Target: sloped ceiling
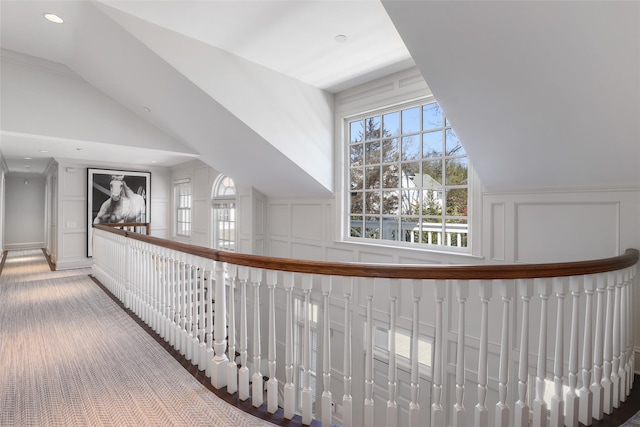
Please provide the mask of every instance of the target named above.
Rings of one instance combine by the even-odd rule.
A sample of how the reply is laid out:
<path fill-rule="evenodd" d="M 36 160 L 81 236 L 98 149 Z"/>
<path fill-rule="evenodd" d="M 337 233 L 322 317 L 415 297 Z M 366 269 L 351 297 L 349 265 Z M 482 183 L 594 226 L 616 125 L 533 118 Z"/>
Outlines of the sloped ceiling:
<path fill-rule="evenodd" d="M 114 1 L 2 1 L 2 47 L 64 65 L 94 87 L 174 139 L 188 153 L 196 152 L 203 161 L 234 178 L 239 185 L 255 187 L 267 195 L 294 197 L 332 194 L 334 173 L 333 130 L 333 91 L 411 66 L 413 62 L 379 2 L 176 1 L 158 2 Z M 31 136 L 29 128 L 7 128 L 3 122 L 1 147 L 15 146 L 15 134 L 38 138 L 43 132 Z M 58 27 L 41 19 L 44 12 L 55 12 L 64 17 L 66 23 Z M 341 45 L 334 39 L 337 34 L 348 34 L 349 42 Z M 96 134 L 94 142 L 119 143 Z M 14 106 L 5 102 L 2 108 L 9 109 Z"/>
<path fill-rule="evenodd" d="M 435 1 L 421 2 L 388 0 L 383 4 L 433 93 L 442 106 L 461 140 L 485 187 L 497 191 L 553 188 L 627 186 L 640 184 L 640 2 L 590 1 Z"/>
<path fill-rule="evenodd" d="M 151 125 L 162 135 L 163 146 L 186 156 L 198 155 L 213 167 L 270 196 L 294 197 L 330 194 L 334 189 L 333 93 L 410 66 L 415 62 L 458 133 L 486 189 L 497 191 L 567 187 L 602 187 L 640 184 L 640 2 L 591 1 L 542 2 L 538 1 L 295 1 L 22 1 L 2 0 L 1 47 L 67 68 L 129 113 L 136 129 Z M 67 136 L 51 131 L 45 136 L 27 127 L 11 128 L 4 94 L 7 83 L 3 75 L 0 150 L 16 142 L 43 138 L 70 143 Z M 60 27 L 41 18 L 43 12 L 58 12 L 68 21 Z M 82 142 L 118 144 L 98 133 Z M 347 42 L 340 44 L 333 39 L 338 34 L 347 35 Z"/>

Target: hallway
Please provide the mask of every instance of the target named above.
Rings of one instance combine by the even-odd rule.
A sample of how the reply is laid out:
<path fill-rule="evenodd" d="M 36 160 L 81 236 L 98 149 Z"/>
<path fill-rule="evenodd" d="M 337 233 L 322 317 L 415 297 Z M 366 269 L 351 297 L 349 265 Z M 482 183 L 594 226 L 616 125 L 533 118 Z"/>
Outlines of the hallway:
<path fill-rule="evenodd" d="M 41 250 L 9 251 L 0 280 L 0 426 L 105 426 L 109 425 L 130 426 L 198 426 L 261 426 L 272 425 L 230 406 L 210 392 L 194 378 L 89 278 L 90 268 L 52 272 Z"/>

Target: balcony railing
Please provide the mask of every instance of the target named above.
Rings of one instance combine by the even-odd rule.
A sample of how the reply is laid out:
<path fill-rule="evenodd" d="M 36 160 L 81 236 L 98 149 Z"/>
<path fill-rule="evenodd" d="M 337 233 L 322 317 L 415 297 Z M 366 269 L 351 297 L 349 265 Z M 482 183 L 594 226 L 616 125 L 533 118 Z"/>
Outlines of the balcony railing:
<path fill-rule="evenodd" d="M 319 419 L 323 425 L 500 426 L 586 426 L 614 411 L 628 396 L 633 385 L 634 348 L 633 293 L 639 252 L 633 248 L 615 258 L 582 262 L 532 265 L 422 266 L 374 265 L 302 261 L 222 252 L 95 225 L 93 274 L 120 300 L 211 379 L 211 384 L 272 413 L 280 410 L 286 420 L 300 413 L 303 425 Z M 408 369 L 399 350 L 401 331 L 410 331 Z M 380 327 L 388 332 L 387 351 L 380 357 L 375 337 Z M 424 340 L 431 343 L 427 373 L 423 362 Z M 544 393 L 551 382 L 553 393 Z"/>

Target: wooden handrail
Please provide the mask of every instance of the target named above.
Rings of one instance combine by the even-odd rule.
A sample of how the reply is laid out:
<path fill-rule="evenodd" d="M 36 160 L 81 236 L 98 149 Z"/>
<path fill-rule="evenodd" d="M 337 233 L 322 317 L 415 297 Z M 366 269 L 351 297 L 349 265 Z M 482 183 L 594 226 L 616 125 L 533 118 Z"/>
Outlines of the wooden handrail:
<path fill-rule="evenodd" d="M 123 230 L 114 229 L 103 224 L 97 224 L 92 227 L 158 246 L 217 261 L 250 267 L 271 270 L 324 275 L 402 279 L 470 280 L 546 278 L 585 275 L 615 271 L 635 265 L 639 258 L 639 251 L 635 249 L 627 249 L 623 255 L 604 259 L 574 262 L 534 264 L 468 265 L 427 266 L 329 262 L 321 261 L 309 261 L 235 253 L 186 244 Z"/>
<path fill-rule="evenodd" d="M 104 223 L 98 224 L 113 229 L 117 229 L 120 227 L 145 227 L 146 233 L 146 235 L 150 235 L 150 223 L 146 222 L 147 223 L 134 223 L 131 222 L 127 223 Z"/>

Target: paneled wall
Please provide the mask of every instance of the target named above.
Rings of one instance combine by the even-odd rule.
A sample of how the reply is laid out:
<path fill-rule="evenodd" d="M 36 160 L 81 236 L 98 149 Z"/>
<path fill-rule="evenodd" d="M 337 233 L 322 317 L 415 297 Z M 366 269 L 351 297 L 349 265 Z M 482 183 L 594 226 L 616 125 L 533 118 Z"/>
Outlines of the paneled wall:
<path fill-rule="evenodd" d="M 88 164 L 70 160 L 61 159 L 51 172 L 56 178 L 49 181 L 56 184 L 57 198 L 52 197 L 52 202 L 57 205 L 57 218 L 54 218 L 52 229 L 54 241 L 48 249 L 56 264 L 57 269 L 65 269 L 91 266 L 91 258 L 87 258 L 87 231 L 88 227 L 87 204 L 87 168 L 122 169 L 122 165 L 104 164 Z M 166 238 L 168 234 L 168 223 L 167 216 L 170 211 L 169 190 L 170 172 L 168 168 L 157 167 L 145 170 L 151 172 L 151 213 L 152 235 L 157 237 Z"/>

